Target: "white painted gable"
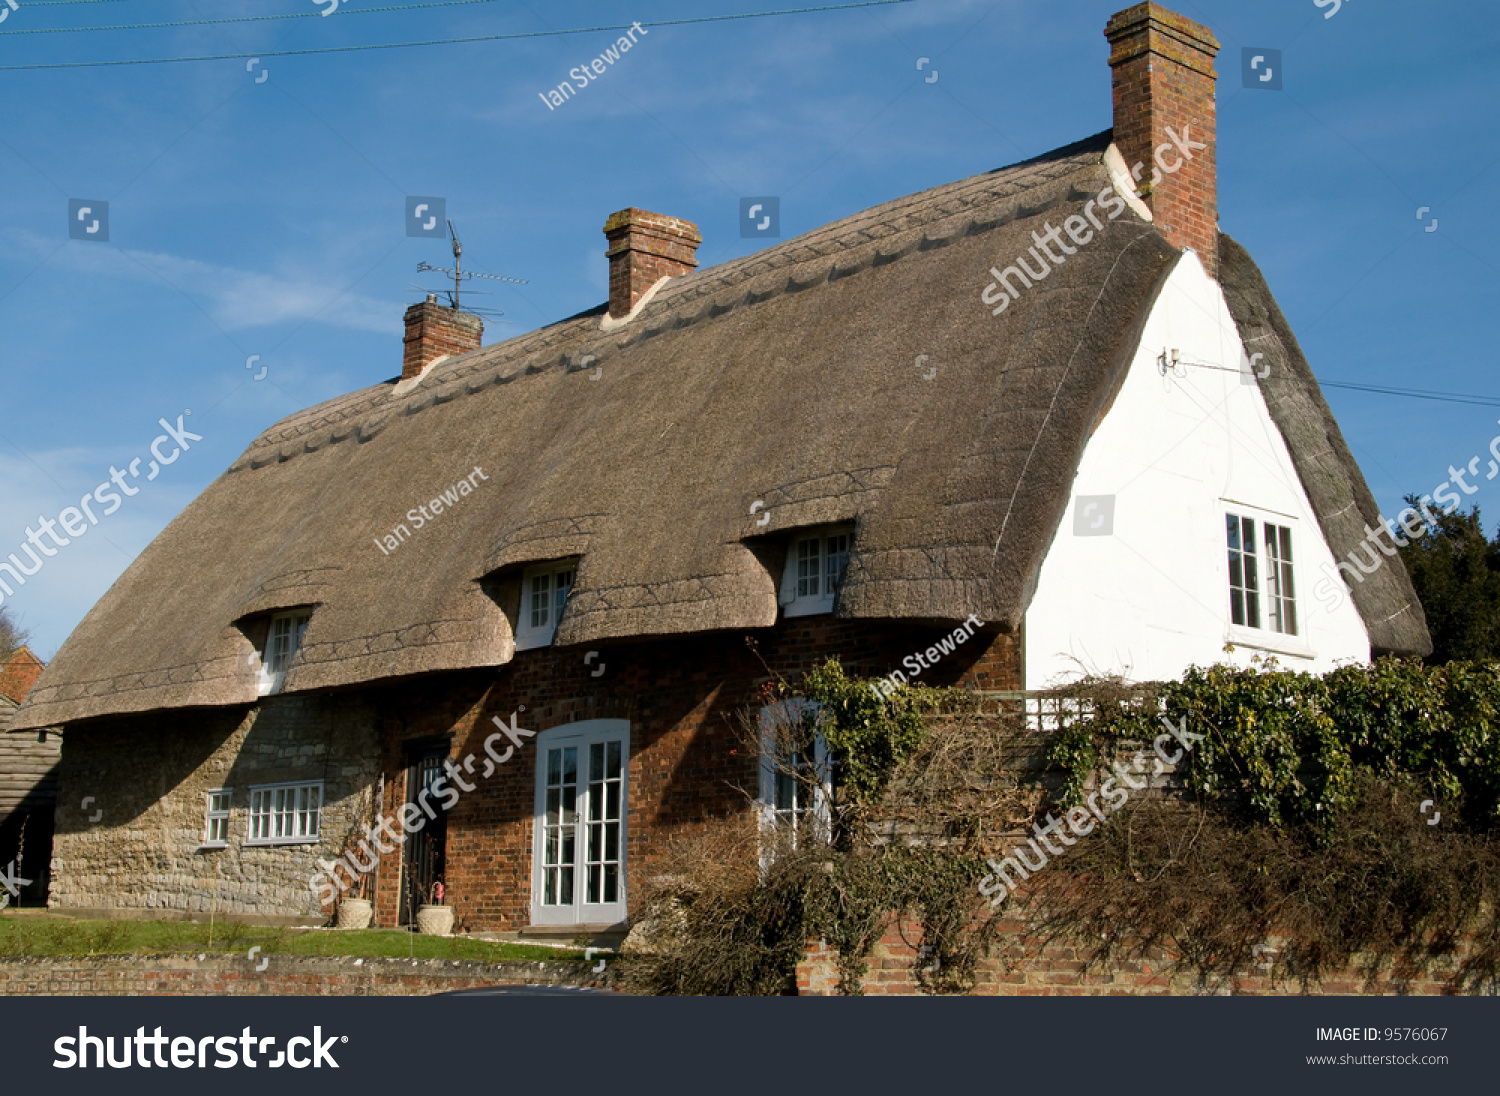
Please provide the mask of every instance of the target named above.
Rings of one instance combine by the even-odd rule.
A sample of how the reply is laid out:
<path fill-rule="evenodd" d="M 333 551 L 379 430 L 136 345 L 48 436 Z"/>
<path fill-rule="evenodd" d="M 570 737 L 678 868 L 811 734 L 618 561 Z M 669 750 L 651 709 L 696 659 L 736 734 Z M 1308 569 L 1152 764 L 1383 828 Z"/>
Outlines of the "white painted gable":
<path fill-rule="evenodd" d="M 1371 647 L 1363 622 L 1349 598 L 1331 611 L 1311 593 L 1333 561 L 1282 438 L 1256 385 L 1241 373 L 1249 359 L 1217 283 L 1206 275 L 1196 255 L 1188 250 L 1173 272 L 1150 313 L 1123 388 L 1084 450 L 1068 511 L 1045 559 L 1025 623 L 1025 687 L 1040 688 L 1089 673 L 1118 673 L 1140 681 L 1178 678 L 1189 666 L 1228 662 L 1244 666 L 1254 654 L 1274 654 L 1286 668 L 1323 672 L 1351 660 L 1368 661 Z M 1260 630 L 1231 625 L 1226 514 L 1254 517 L 1258 541 L 1265 520 L 1291 529 L 1297 635 L 1272 631 L 1262 596 Z M 1074 528 L 1079 496 L 1114 496 L 1111 535 L 1078 535 Z M 1265 546 L 1259 545 L 1260 586 L 1267 587 Z M 1180 364 L 1162 371 L 1159 358 L 1176 352 Z M 1094 527 L 1105 509 L 1096 505 L 1083 524 Z"/>

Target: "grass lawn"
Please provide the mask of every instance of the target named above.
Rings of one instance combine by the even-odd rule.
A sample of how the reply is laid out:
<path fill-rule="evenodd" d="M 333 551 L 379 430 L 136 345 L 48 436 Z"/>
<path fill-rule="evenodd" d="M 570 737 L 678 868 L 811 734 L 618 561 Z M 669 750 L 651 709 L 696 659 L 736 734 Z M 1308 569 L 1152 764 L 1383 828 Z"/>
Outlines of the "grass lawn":
<path fill-rule="evenodd" d="M 247 955 L 249 948 L 258 944 L 263 955 L 308 955 L 497 961 L 510 960 L 582 960 L 583 951 L 510 943 L 494 943 L 462 937 L 434 937 L 398 930 L 368 930 L 358 931 L 277 929 L 218 922 L 212 928 L 206 923 L 151 921 L 87 921 L 45 916 L 0 916 L 0 958 L 59 956 L 180 954 Z"/>

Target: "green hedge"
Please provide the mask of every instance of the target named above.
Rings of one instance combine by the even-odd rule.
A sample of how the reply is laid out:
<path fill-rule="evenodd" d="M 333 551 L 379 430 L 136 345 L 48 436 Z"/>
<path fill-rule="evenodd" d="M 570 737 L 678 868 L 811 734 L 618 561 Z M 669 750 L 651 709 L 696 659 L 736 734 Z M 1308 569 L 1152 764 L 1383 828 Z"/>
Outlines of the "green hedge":
<path fill-rule="evenodd" d="M 1161 712 L 1176 726 L 1185 717 L 1188 730 L 1205 736 L 1183 761 L 1186 784 L 1206 800 L 1247 821 L 1322 829 L 1352 801 L 1355 771 L 1412 778 L 1455 815 L 1460 807 L 1467 828 L 1487 831 L 1500 822 L 1500 668 L 1492 664 L 1457 662 L 1436 666 L 1384 657 L 1371 665 L 1348 665 L 1321 676 L 1284 670 L 1271 661 L 1262 666 L 1193 668 L 1180 681 L 1145 684 L 1145 702 L 1130 700 L 1120 682 L 1086 681 L 1075 691 L 1094 698 L 1097 713 L 1055 736 L 1047 756 L 1069 774 L 1063 797 L 1075 802 L 1086 780 L 1122 742 L 1150 742 L 1163 732 Z"/>

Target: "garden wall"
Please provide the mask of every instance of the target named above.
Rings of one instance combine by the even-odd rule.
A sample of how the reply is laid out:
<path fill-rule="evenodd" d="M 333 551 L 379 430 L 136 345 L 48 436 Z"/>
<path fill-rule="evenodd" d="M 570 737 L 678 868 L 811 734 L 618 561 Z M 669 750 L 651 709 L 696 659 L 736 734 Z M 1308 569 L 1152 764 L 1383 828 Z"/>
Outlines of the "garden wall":
<path fill-rule="evenodd" d="M 1447 995 L 1446 978 L 1457 967 L 1458 958 L 1436 963 L 1423 975 L 1409 978 L 1397 977 L 1386 964 L 1371 977 L 1358 968 L 1331 972 L 1321 981 L 1304 988 L 1299 983 L 1271 979 L 1269 961 L 1227 979 L 1201 979 L 1191 973 L 1173 973 L 1168 955 L 1154 951 L 1139 959 L 1113 961 L 1108 965 L 1087 963 L 1095 947 L 1091 942 L 1024 935 L 1025 925 L 1008 919 L 1000 925 L 1000 938 L 988 958 L 980 958 L 971 996 L 1269 995 Z M 870 996 L 911 996 L 933 992 L 923 986 L 917 962 L 921 928 L 917 922 L 892 920 L 870 956 L 862 990 Z M 832 996 L 838 994 L 837 952 L 822 941 L 814 942 L 796 972 L 798 996 Z M 1485 993 L 1494 996 L 1500 988 L 1490 984 Z"/>

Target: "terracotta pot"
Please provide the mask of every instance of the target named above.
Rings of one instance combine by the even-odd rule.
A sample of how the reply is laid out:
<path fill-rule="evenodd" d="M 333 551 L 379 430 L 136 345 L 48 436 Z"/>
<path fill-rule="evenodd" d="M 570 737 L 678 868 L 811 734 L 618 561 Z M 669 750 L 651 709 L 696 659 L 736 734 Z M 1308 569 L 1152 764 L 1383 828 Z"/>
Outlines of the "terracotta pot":
<path fill-rule="evenodd" d="M 353 898 L 346 898 L 339 903 L 337 914 L 337 928 L 343 930 L 360 930 L 368 928 L 371 923 L 373 915 L 373 904 L 368 900 Z"/>
<path fill-rule="evenodd" d="M 454 911 L 452 907 L 444 905 L 423 905 L 417 910 L 416 920 L 420 932 L 427 935 L 445 936 L 450 934 L 454 923 Z"/>

